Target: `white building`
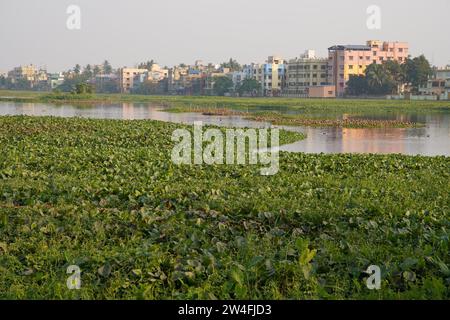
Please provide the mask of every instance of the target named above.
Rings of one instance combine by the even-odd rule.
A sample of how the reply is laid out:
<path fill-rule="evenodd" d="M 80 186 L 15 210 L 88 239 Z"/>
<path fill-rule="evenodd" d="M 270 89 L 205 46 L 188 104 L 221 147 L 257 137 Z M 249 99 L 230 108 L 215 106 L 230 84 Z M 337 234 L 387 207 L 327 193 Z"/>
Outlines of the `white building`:
<path fill-rule="evenodd" d="M 421 96 L 434 96 L 438 100 L 449 100 L 450 84 L 450 66 L 446 66 L 445 68 L 435 69 L 434 71 L 434 75 L 427 81 L 426 85 L 419 87 L 419 91 Z"/>
<path fill-rule="evenodd" d="M 59 72 L 61 73 L 55 73 L 49 74 L 48 79 L 48 80 L 50 87 L 52 90 L 63 84 L 65 78 L 63 73 Z"/>

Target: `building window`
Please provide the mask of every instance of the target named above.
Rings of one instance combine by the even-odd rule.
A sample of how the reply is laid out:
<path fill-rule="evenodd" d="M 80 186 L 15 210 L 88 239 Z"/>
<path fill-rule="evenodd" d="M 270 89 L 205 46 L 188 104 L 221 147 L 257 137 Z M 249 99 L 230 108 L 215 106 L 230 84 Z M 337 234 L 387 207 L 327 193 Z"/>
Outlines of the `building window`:
<path fill-rule="evenodd" d="M 354 57 L 353 56 L 349 56 L 349 60 L 352 61 L 354 60 Z"/>
<path fill-rule="evenodd" d="M 349 69 L 353 69 L 353 65 L 349 65 Z"/>

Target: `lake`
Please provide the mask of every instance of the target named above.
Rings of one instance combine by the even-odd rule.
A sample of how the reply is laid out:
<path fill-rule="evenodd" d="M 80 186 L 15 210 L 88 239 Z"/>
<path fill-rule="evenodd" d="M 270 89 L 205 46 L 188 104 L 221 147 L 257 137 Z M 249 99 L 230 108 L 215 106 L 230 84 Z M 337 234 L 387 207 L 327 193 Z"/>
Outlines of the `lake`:
<path fill-rule="evenodd" d="M 385 128 L 371 129 L 363 128 L 353 129 L 330 127 L 324 128 L 273 126 L 307 134 L 307 139 L 293 144 L 281 147 L 282 151 L 312 153 L 357 153 L 398 154 L 434 156 L 442 155 L 450 156 L 450 112 L 434 112 L 428 114 L 417 112 L 389 112 L 385 114 L 373 114 L 369 112 L 354 114 L 334 114 L 330 117 L 338 118 L 355 117 L 366 119 L 405 120 L 426 124 L 423 128 Z M 139 103 L 121 103 L 97 104 L 90 106 L 59 105 L 34 103 L 0 102 L 0 115 L 56 116 L 61 117 L 81 117 L 103 119 L 121 119 L 125 120 L 148 119 L 179 123 L 191 124 L 195 121 L 201 121 L 205 124 L 210 124 L 229 127 L 249 127 L 256 128 L 269 126 L 271 124 L 247 120 L 239 116 L 207 116 L 200 113 L 171 113 L 164 111 L 165 107 L 153 104 Z M 318 113 L 305 115 L 315 117 L 331 116 Z"/>

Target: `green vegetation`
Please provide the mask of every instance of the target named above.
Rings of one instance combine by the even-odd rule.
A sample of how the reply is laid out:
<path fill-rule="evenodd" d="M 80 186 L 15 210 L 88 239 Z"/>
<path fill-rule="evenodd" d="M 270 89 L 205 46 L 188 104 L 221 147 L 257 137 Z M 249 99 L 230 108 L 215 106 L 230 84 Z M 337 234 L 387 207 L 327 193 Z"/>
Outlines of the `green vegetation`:
<path fill-rule="evenodd" d="M 243 80 L 241 85 L 239 86 L 237 90 L 238 92 L 241 96 L 246 94 L 247 95 L 256 96 L 260 94 L 261 94 L 261 84 L 258 80 L 248 78 Z"/>
<path fill-rule="evenodd" d="M 232 71 L 240 71 L 242 70 L 242 66 L 236 60 L 232 58 L 230 58 L 228 62 L 225 62 L 221 64 L 221 67 L 224 68 L 229 68 L 231 72 Z"/>
<path fill-rule="evenodd" d="M 222 77 L 216 77 L 214 80 L 214 92 L 219 96 L 223 96 L 231 90 L 233 86 L 233 83 L 231 79 L 225 76 L 220 76 Z"/>
<path fill-rule="evenodd" d="M 426 57 L 422 55 L 412 59 L 408 59 L 404 64 L 392 60 L 386 61 L 382 64 L 370 64 L 365 71 L 365 75 L 357 75 L 351 76 L 348 85 L 347 92 L 351 95 L 376 95 L 399 94 L 402 86 L 410 88 L 413 93 L 418 93 L 420 86 L 426 84 L 428 79 L 433 73 L 431 66 Z"/>
<path fill-rule="evenodd" d="M 280 153 L 280 173 L 270 177 L 260 175 L 258 166 L 176 166 L 170 160 L 171 134 L 179 125 L 150 121 L 126 121 L 17 117 L 0 117 L 0 298 L 83 298 L 207 299 L 220 298 L 243 299 L 337 299 L 352 298 L 375 299 L 449 299 L 450 159 L 445 157 L 426 158 L 395 155 L 313 155 Z M 363 271 L 372 263 L 382 268 L 382 290 L 371 291 L 366 288 Z M 82 271 L 82 289 L 71 291 L 66 288 L 67 266 L 77 264 Z"/>
<path fill-rule="evenodd" d="M 174 108 L 229 108 L 246 111 L 252 109 L 261 108 L 269 110 L 306 112 L 349 113 L 355 114 L 370 111 L 371 113 L 400 112 L 410 111 L 419 112 L 438 112 L 442 111 L 446 112 L 450 111 L 450 101 L 430 101 L 382 100 L 334 99 L 330 100 L 318 99 L 274 98 L 239 98 L 231 97 L 181 96 L 161 96 L 141 95 L 119 94 L 96 94 L 91 97 L 86 99 L 85 102 L 96 103 L 123 102 L 152 103 L 170 106 Z M 0 90 L 0 101 L 35 102 L 60 102 L 58 94 L 51 94 L 43 92 L 21 91 L 12 91 Z M 70 103 L 77 97 L 68 95 L 65 102 Z"/>
<path fill-rule="evenodd" d="M 405 120 L 386 120 L 362 119 L 351 117 L 346 117 L 345 119 L 315 118 L 317 117 L 312 118 L 301 114 L 292 115 L 275 112 L 246 112 L 223 108 L 219 109 L 199 108 L 192 108 L 184 107 L 178 108 L 170 109 L 171 112 L 197 112 L 209 116 L 240 116 L 246 119 L 263 122 L 268 122 L 275 125 L 302 126 L 315 127 L 332 127 L 355 128 L 382 128 L 386 127 L 395 128 L 401 128 L 422 127 L 426 125 Z"/>

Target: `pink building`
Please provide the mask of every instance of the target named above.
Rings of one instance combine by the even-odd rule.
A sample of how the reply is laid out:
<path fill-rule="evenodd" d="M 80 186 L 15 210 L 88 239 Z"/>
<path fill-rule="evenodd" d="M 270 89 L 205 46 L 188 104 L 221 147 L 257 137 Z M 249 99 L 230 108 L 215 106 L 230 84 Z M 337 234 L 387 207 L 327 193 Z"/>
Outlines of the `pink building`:
<path fill-rule="evenodd" d="M 406 61 L 409 55 L 409 45 L 405 42 L 384 42 L 376 40 L 369 40 L 366 45 L 337 45 L 329 48 L 328 74 L 329 74 L 328 82 L 335 86 L 337 96 L 343 96 L 346 89 L 346 85 L 349 80 L 351 75 L 363 75 L 368 65 L 373 63 L 380 64 L 390 60 L 402 63 Z"/>
<path fill-rule="evenodd" d="M 308 89 L 308 97 L 311 98 L 334 98 L 336 97 L 335 86 L 331 85 L 323 85 L 321 86 L 310 86 Z"/>

